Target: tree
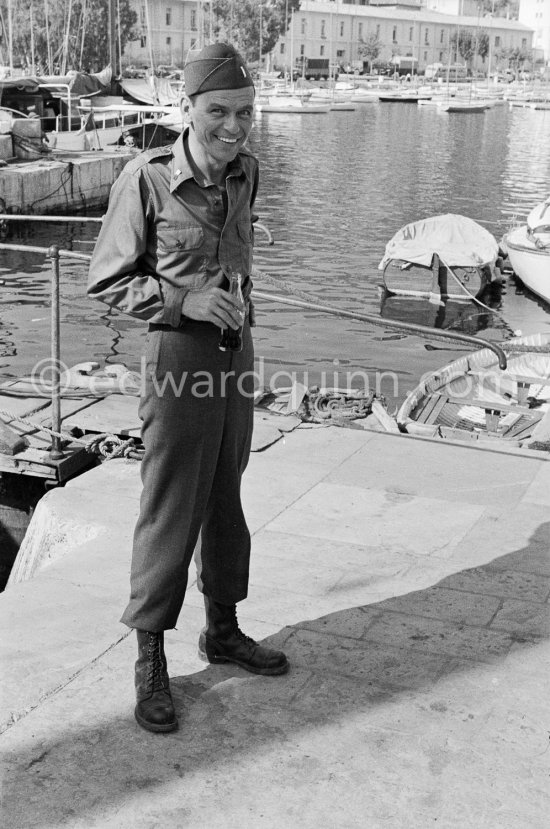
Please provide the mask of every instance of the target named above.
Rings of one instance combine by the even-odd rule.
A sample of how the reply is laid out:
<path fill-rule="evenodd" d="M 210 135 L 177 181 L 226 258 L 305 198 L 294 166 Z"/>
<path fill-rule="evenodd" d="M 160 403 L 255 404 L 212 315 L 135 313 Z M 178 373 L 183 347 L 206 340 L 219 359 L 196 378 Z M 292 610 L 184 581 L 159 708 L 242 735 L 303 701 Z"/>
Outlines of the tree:
<path fill-rule="evenodd" d="M 490 46 L 489 33 L 483 30 L 477 34 L 477 53 L 482 59 L 484 63 L 485 59 L 488 55 L 490 50 Z"/>
<path fill-rule="evenodd" d="M 373 33 L 368 36 L 366 40 L 360 39 L 357 49 L 357 53 L 359 57 L 366 60 L 369 66 L 369 72 L 372 71 L 372 63 L 378 58 L 383 47 L 383 45 L 376 34 Z"/>
<path fill-rule="evenodd" d="M 493 14 L 496 16 L 508 16 L 514 19 L 518 19 L 519 9 L 519 0 L 482 0 L 481 5 L 482 10 L 486 13 Z"/>
<path fill-rule="evenodd" d="M 26 67 L 32 67 L 34 50 L 35 63 L 36 74 L 47 74 L 63 68 L 67 70 L 98 71 L 109 63 L 109 0 L 31 0 L 18 0 L 13 19 L 14 42 L 13 47 L 15 61 Z M 123 52 L 126 43 L 138 37 L 135 27 L 137 20 L 137 15 L 130 5 L 129 0 L 118 0 L 120 30 L 119 37 Z M 33 21 L 32 40 L 29 19 Z"/>
<path fill-rule="evenodd" d="M 514 70 L 516 80 L 519 78 L 519 74 L 522 69 L 525 62 L 528 61 L 532 61 L 532 52 L 529 50 L 523 49 L 519 47 L 515 47 L 510 50 L 508 57 L 510 67 Z"/>
<path fill-rule="evenodd" d="M 470 64 L 472 59 L 476 53 L 476 40 L 474 35 L 470 32 L 466 30 L 460 30 L 459 34 L 455 33 L 451 36 L 450 41 L 451 45 L 455 52 L 461 56 L 468 66 Z"/>
<path fill-rule="evenodd" d="M 212 35 L 213 40 L 225 40 L 234 43 L 248 61 L 260 61 L 260 40 L 262 55 L 269 53 L 274 47 L 279 37 L 286 32 L 290 24 L 292 10 L 298 10 L 301 0 L 215 0 L 212 4 L 212 26 L 208 15 L 204 15 L 204 35 L 207 40 Z M 260 39 L 260 4 L 261 10 L 262 26 Z M 288 15 L 285 20 L 285 11 Z"/>

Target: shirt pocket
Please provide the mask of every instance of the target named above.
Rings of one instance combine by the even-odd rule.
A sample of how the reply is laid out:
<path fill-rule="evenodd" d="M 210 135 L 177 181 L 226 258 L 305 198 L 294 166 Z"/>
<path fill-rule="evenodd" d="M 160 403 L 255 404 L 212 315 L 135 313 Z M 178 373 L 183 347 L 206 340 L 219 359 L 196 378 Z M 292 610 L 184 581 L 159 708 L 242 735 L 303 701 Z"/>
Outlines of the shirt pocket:
<path fill-rule="evenodd" d="M 203 228 L 196 226 L 172 225 L 166 225 L 158 229 L 158 245 L 159 251 L 170 253 L 197 250 L 203 246 L 204 238 Z"/>
<path fill-rule="evenodd" d="M 195 225 L 167 224 L 159 227 L 157 231 L 157 256 L 158 262 L 157 269 L 161 279 L 165 279 L 177 287 L 189 290 L 202 288 L 207 280 L 207 262 L 205 233 L 202 227 Z"/>

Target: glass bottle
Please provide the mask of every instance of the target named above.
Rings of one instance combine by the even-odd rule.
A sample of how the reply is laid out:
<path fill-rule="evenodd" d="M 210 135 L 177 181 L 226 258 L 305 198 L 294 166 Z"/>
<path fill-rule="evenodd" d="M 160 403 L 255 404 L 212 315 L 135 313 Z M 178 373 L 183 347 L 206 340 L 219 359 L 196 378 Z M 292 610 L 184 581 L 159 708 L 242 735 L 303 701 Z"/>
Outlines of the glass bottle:
<path fill-rule="evenodd" d="M 222 351 L 233 351 L 235 352 L 242 351 L 242 337 L 243 324 L 236 330 L 230 327 L 221 328 L 222 333 L 219 343 L 219 349 Z M 229 294 L 237 299 L 242 309 L 243 323 L 244 321 L 244 311 L 245 305 L 242 290 L 242 277 L 240 273 L 233 273 L 230 278 Z"/>

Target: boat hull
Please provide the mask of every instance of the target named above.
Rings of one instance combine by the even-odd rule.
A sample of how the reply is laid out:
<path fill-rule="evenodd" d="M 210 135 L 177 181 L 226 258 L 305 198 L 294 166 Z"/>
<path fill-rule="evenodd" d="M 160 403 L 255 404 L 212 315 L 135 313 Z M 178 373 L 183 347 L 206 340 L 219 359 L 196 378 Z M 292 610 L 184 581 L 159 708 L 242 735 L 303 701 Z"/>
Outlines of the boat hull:
<path fill-rule="evenodd" d="M 417 387 L 410 392 L 397 414 L 397 421 L 400 428 L 409 434 L 463 441 L 490 440 L 493 447 L 510 450 L 510 446 L 533 449 L 550 449 L 550 335 L 541 333 L 513 339 L 502 344 L 506 349 L 508 365 L 505 371 L 500 371 L 495 353 L 488 348 L 466 355 L 427 375 Z"/>
<path fill-rule="evenodd" d="M 442 111 L 450 113 L 482 113 L 489 109 L 491 105 L 484 103 L 467 103 L 452 102 L 448 103 L 440 103 L 439 106 Z"/>
<path fill-rule="evenodd" d="M 383 275 L 384 286 L 390 293 L 405 296 L 416 296 L 425 297 L 435 293 L 440 295 L 441 299 L 470 300 L 472 296 L 476 297 L 485 290 L 490 281 L 482 268 L 466 267 L 452 267 L 454 276 L 450 274 L 447 268 L 440 265 L 437 273 L 434 278 L 433 267 L 429 267 L 399 259 L 391 259 L 384 268 Z"/>
<path fill-rule="evenodd" d="M 503 239 L 507 250 L 510 263 L 515 273 L 527 288 L 547 302 L 550 302 L 550 248 L 538 248 L 528 237 L 527 225 L 524 225 L 509 232 Z"/>

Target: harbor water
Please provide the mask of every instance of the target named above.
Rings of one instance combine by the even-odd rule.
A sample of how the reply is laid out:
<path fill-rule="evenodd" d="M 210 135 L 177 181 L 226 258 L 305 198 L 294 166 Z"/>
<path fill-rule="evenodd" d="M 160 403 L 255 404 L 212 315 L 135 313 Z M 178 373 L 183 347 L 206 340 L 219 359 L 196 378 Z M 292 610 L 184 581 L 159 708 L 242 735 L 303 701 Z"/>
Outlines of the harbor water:
<path fill-rule="evenodd" d="M 512 276 L 487 301 L 493 311 L 470 302 L 450 302 L 442 308 L 423 300 L 384 296 L 379 265 L 387 241 L 406 223 L 434 215 L 456 213 L 471 217 L 498 239 L 550 193 L 550 112 L 497 106 L 482 114 L 448 114 L 431 107 L 394 103 L 360 104 L 356 111 L 337 111 L 319 115 L 258 114 L 249 144 L 261 163 L 261 185 L 256 212 L 276 240 L 271 248 L 262 233 L 257 232 L 256 265 L 262 271 L 330 306 L 502 340 L 519 330 L 524 334 L 547 330 L 550 323 L 550 306 L 526 291 Z M 257 299 L 256 345 L 258 385 L 288 386 L 293 379 L 311 385 L 366 386 L 385 394 L 390 404 L 400 402 L 424 373 L 445 364 L 464 350 L 464 345 L 422 339 L 379 326 Z M 0 380 L 30 372 L 49 355 L 49 316 L 50 262 L 43 256 L 3 251 L 0 255 Z M 147 326 L 86 298 L 86 265 L 71 260 L 63 262 L 61 294 L 62 360 L 69 365 L 88 360 L 124 364 L 137 371 Z M 75 223 L 67 225 L 16 223 L 3 230 L 10 242 L 92 251 L 97 226 Z M 255 287 L 282 293 L 259 277 Z"/>

